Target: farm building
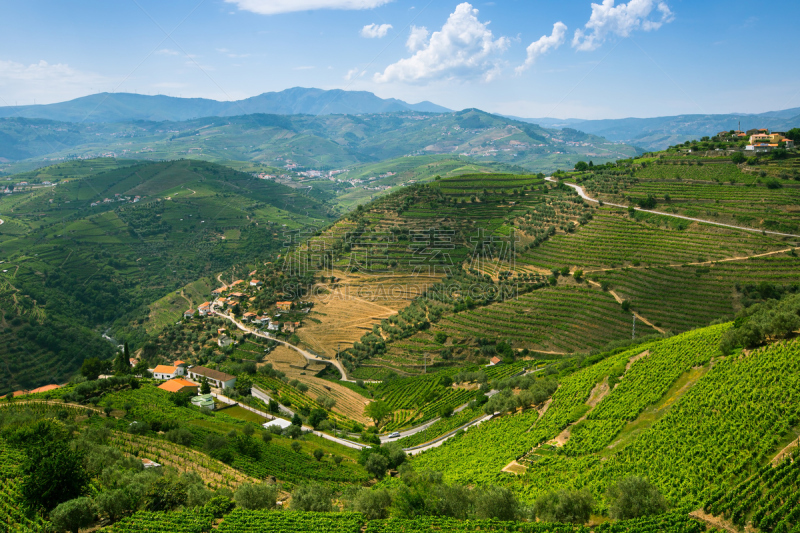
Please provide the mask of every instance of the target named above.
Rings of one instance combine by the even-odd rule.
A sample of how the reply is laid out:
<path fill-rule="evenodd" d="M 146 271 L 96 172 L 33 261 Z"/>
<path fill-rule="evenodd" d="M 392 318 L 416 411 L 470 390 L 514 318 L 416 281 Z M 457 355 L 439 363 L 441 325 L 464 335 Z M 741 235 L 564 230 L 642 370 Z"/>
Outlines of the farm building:
<path fill-rule="evenodd" d="M 277 309 L 281 311 L 287 311 L 291 310 L 292 305 L 292 301 L 283 301 L 281 302 L 277 302 L 276 305 Z"/>
<path fill-rule="evenodd" d="M 194 316 L 195 312 L 195 310 L 194 309 L 190 309 L 186 311 L 185 311 L 183 316 L 185 317 L 183 318 L 191 318 Z"/>
<path fill-rule="evenodd" d="M 222 334 L 219 338 L 217 342 L 219 346 L 224 348 L 225 347 L 229 346 L 235 342 L 231 338 L 224 334 Z"/>
<path fill-rule="evenodd" d="M 158 386 L 158 388 L 173 393 L 178 393 L 189 392 L 196 394 L 200 386 L 184 379 L 177 378 L 169 380 Z"/>
<path fill-rule="evenodd" d="M 199 382 L 205 377 L 211 386 L 226 389 L 234 387 L 236 381 L 236 377 L 216 370 L 200 366 L 193 366 L 188 369 L 188 377 L 193 380 Z"/>

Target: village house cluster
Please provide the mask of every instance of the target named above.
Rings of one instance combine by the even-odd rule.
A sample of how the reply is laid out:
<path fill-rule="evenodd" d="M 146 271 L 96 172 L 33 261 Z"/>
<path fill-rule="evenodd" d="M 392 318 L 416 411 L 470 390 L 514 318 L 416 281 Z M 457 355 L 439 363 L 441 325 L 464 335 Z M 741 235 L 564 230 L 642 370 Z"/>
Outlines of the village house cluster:
<path fill-rule="evenodd" d="M 770 132 L 768 129 L 762 128 L 760 129 L 752 129 L 745 131 L 735 130 L 723 132 L 719 132 L 716 137 L 724 141 L 743 141 L 745 140 L 749 143 L 745 146 L 745 150 L 756 153 L 767 153 L 782 146 L 789 149 L 794 147 L 794 141 L 786 137 L 786 132 Z"/>

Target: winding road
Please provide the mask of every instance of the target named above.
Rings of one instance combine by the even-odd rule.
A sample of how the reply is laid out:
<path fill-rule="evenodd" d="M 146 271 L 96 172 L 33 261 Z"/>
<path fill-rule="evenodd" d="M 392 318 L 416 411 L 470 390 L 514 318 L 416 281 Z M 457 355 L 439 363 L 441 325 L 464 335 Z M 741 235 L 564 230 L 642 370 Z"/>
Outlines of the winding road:
<path fill-rule="evenodd" d="M 322 358 L 289 343 L 266 334 L 249 328 L 229 315 L 221 312 L 212 307 L 212 314 L 220 317 L 229 320 L 241 330 L 245 332 L 250 333 L 258 337 L 265 338 L 285 346 L 296 351 L 308 361 L 318 362 L 326 364 L 330 364 L 337 368 L 341 376 L 341 381 L 354 382 L 347 378 L 346 368 L 338 361 Z"/>
<path fill-rule="evenodd" d="M 737 226 L 701 219 L 694 218 L 675 214 L 634 207 L 635 210 L 665 216 L 696 222 L 708 224 L 740 230 L 744 231 L 762 233 L 780 236 L 800 238 L 800 235 L 790 234 Z M 575 184 L 563 182 L 566 186 L 573 188 L 584 200 L 595 203 L 599 203 L 599 200 L 592 198 L 586 194 L 583 188 Z M 603 205 L 606 205 L 626 209 L 630 207 L 626 205 L 603 202 Z M 559 183 L 559 181 L 552 177 L 546 177 L 545 180 L 555 183 Z"/>

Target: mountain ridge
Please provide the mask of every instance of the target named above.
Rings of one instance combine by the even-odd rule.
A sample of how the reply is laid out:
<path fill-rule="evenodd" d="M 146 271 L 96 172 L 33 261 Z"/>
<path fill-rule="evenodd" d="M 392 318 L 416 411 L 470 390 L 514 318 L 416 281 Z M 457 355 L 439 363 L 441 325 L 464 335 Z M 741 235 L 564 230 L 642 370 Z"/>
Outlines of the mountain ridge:
<path fill-rule="evenodd" d="M 46 119 L 67 122 L 121 122 L 138 120 L 157 121 L 180 121 L 209 116 L 232 116 L 259 113 L 290 115 L 306 114 L 313 115 L 384 113 L 408 111 L 438 113 L 452 111 L 427 101 L 411 104 L 394 98 L 384 99 L 365 91 L 326 90 L 311 88 L 294 87 L 280 92 L 269 92 L 241 100 L 227 102 L 201 98 L 184 98 L 161 95 L 142 95 L 131 93 L 99 93 L 53 104 L 0 107 L 0 118 L 14 117 Z"/>

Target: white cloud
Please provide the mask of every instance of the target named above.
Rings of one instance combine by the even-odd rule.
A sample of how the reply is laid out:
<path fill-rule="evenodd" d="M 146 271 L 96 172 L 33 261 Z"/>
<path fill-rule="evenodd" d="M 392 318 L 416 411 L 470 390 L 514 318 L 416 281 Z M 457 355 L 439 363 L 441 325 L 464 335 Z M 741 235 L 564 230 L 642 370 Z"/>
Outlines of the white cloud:
<path fill-rule="evenodd" d="M 365 73 L 364 69 L 354 68 L 348 71 L 344 79 L 347 81 L 351 81 L 357 78 L 362 77 Z"/>
<path fill-rule="evenodd" d="M 473 8 L 471 4 L 465 2 L 457 6 L 440 31 L 436 31 L 427 38 L 427 30 L 423 28 L 414 28 L 407 44 L 410 50 L 415 51 L 413 56 L 401 60 L 387 67 L 384 72 L 375 74 L 374 78 L 376 82 L 419 82 L 436 79 L 461 79 L 481 77 L 489 82 L 500 70 L 495 58 L 508 48 L 510 41 L 505 37 L 495 39 L 488 27 L 489 22 L 483 23 L 477 18 L 478 10 Z"/>
<path fill-rule="evenodd" d="M 430 33 L 426 27 L 419 27 L 412 25 L 410 34 L 406 44 L 408 50 L 412 53 L 416 52 L 426 46 L 427 44 Z"/>
<path fill-rule="evenodd" d="M 236 4 L 239 9 L 259 14 L 268 15 L 293 12 L 326 9 L 358 10 L 375 8 L 388 3 L 393 0 L 224 0 L 228 3 Z"/>
<path fill-rule="evenodd" d="M 14 105 L 12 100 L 31 105 L 36 98 L 36 103 L 48 103 L 62 101 L 81 96 L 94 92 L 109 91 L 113 89 L 112 80 L 98 74 L 76 70 L 67 64 L 51 64 L 43 60 L 29 65 L 25 65 L 17 62 L 0 60 L 0 91 L 8 104 Z M 0 105 L 6 105 L 1 100 Z"/>
<path fill-rule="evenodd" d="M 640 29 L 646 31 L 658 30 L 663 24 L 673 21 L 674 17 L 666 2 L 658 0 L 631 0 L 626 4 L 615 5 L 615 0 L 603 0 L 602 4 L 592 3 L 592 13 L 590 19 L 585 26 L 585 31 L 580 29 L 576 30 L 572 43 L 573 47 L 580 51 L 591 51 L 599 48 L 609 35 L 616 35 L 622 37 L 627 37 L 635 30 Z"/>
<path fill-rule="evenodd" d="M 169 55 L 174 56 L 181 55 L 181 53 L 175 50 L 169 49 L 162 49 L 155 52 L 156 55 Z"/>
<path fill-rule="evenodd" d="M 360 33 L 362 37 L 367 38 L 382 38 L 386 36 L 389 30 L 394 27 L 390 24 L 383 24 L 379 25 L 375 24 L 371 24 L 363 27 Z"/>
<path fill-rule="evenodd" d="M 538 40 L 529 45 L 527 49 L 527 59 L 523 65 L 517 67 L 516 72 L 520 73 L 532 66 L 539 57 L 550 51 L 558 48 L 564 43 L 567 27 L 564 23 L 558 22 L 554 24 L 552 34 L 543 36 Z"/>

